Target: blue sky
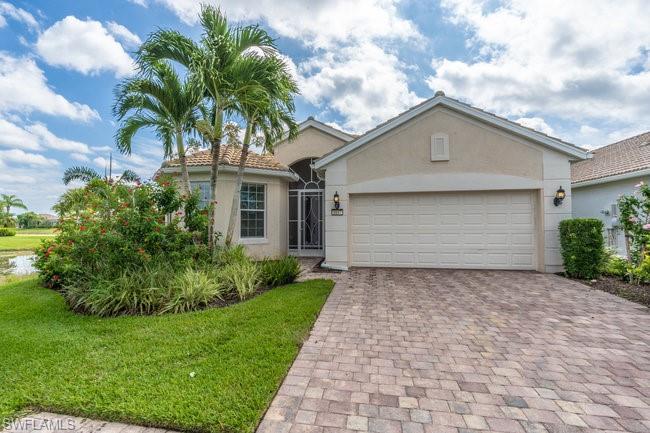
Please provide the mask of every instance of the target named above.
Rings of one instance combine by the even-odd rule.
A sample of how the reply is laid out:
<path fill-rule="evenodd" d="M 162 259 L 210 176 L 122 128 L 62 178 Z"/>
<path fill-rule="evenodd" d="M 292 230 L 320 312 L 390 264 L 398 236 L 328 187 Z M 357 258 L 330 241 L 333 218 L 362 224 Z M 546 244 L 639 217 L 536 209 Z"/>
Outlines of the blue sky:
<path fill-rule="evenodd" d="M 300 120 L 311 116 L 357 134 L 433 95 L 436 90 L 444 90 L 446 94 L 576 144 L 594 148 L 650 129 L 650 14 L 644 1 L 611 2 L 607 1 L 442 0 L 438 1 L 394 0 L 335 0 L 306 2 L 297 0 L 214 0 L 233 21 L 260 24 L 276 37 L 278 46 L 294 70 L 301 89 L 296 116 Z M 138 44 L 158 27 L 173 28 L 196 38 L 201 32 L 196 20 L 198 3 L 193 0 L 32 1 L 0 0 L 0 192 L 20 195 L 32 210 L 46 213 L 65 188 L 61 181 L 62 172 L 71 165 L 88 165 L 102 172 L 112 150 L 118 170 L 130 167 L 146 178 L 159 166 L 162 158 L 159 144 L 146 132 L 137 136 L 132 157 L 116 153 L 112 137 L 117 127 L 111 114 L 112 93 L 116 83 L 133 73 L 131 57 Z"/>

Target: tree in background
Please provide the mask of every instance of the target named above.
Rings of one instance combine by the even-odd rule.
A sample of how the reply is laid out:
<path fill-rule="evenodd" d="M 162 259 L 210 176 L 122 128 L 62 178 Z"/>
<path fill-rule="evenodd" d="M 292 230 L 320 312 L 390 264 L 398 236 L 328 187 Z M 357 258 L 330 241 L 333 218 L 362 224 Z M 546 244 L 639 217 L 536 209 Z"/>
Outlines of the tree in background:
<path fill-rule="evenodd" d="M 23 229 L 34 228 L 39 228 L 45 226 L 46 224 L 45 218 L 31 211 L 29 211 L 21 214 L 16 217 L 18 227 Z"/>
<path fill-rule="evenodd" d="M 11 208 L 27 209 L 27 207 L 22 200 L 15 195 L 2 194 L 0 197 L 0 206 L 4 208 L 6 214 L 11 215 Z"/>

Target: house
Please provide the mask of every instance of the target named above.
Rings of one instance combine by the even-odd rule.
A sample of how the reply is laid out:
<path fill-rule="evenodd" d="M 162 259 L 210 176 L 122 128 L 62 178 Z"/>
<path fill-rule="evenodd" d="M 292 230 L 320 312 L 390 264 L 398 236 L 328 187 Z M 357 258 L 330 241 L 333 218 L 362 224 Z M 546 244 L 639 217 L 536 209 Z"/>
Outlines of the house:
<path fill-rule="evenodd" d="M 277 144 L 275 155 L 253 155 L 246 167 L 237 235 L 255 256 L 307 255 L 324 257 L 324 266 L 343 270 L 355 266 L 518 269 L 554 272 L 562 269 L 558 241 L 558 222 L 572 214 L 570 162 L 588 157 L 586 150 L 450 98 L 438 91 L 435 96 L 358 137 L 350 135 L 310 118 L 301 124 L 298 137 L 291 142 L 285 138 Z M 225 230 L 230 209 L 238 151 L 236 147 L 226 147 L 221 155 L 224 162 L 219 181 L 217 212 L 221 230 Z M 207 196 L 210 158 L 206 151 L 189 156 L 191 181 Z M 179 172 L 178 162 L 172 162 L 162 170 Z M 558 191 L 567 196 L 561 201 Z"/>
<path fill-rule="evenodd" d="M 607 245 L 621 255 L 626 255 L 626 250 L 624 234 L 618 224 L 618 215 L 617 200 L 620 195 L 633 193 L 637 184 L 642 181 L 650 182 L 650 131 L 594 150 L 590 159 L 574 162 L 571 167 L 573 199 L 573 217 L 588 217 L 601 219 L 605 227 L 605 236 Z"/>
<path fill-rule="evenodd" d="M 46 213 L 42 213 L 37 215 L 43 220 L 42 225 L 46 227 L 55 227 L 58 223 L 58 216 L 56 215 Z"/>

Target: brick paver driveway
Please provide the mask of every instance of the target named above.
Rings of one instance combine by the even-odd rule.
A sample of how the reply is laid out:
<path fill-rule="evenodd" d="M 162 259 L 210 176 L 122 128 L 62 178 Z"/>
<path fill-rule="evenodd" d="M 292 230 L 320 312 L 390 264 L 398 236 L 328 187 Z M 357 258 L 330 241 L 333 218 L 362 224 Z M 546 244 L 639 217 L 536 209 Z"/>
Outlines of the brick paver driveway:
<path fill-rule="evenodd" d="M 625 431 L 650 433 L 650 315 L 648 309 L 553 275 L 522 272 L 360 269 L 341 275 L 317 322 L 259 428 L 258 432 L 333 432 L 356 431 L 420 433 L 425 432 L 458 433 L 480 431 L 531 433 Z"/>

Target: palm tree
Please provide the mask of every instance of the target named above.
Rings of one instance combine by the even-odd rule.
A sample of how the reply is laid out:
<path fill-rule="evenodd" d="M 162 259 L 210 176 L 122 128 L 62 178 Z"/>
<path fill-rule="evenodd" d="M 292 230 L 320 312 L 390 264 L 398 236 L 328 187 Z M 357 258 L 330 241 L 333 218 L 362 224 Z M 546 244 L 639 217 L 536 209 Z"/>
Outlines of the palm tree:
<path fill-rule="evenodd" d="M 10 216 L 10 212 L 12 207 L 16 208 L 27 209 L 27 207 L 22 200 L 17 197 L 16 195 L 2 194 L 0 200 L 0 205 L 5 208 L 5 212 L 7 216 Z"/>
<path fill-rule="evenodd" d="M 132 137 L 142 128 L 153 128 L 157 136 L 162 142 L 166 159 L 171 157 L 174 149 L 178 156 L 182 174 L 181 191 L 190 193 L 190 182 L 186 159 L 186 151 L 183 136 L 192 132 L 200 110 L 200 103 L 203 98 L 203 90 L 189 78 L 182 81 L 169 63 L 157 60 L 146 65 L 146 73 L 125 80 L 117 86 L 115 93 L 116 101 L 113 108 L 114 115 L 122 122 L 116 134 L 117 147 L 124 153 L 131 154 Z"/>
<path fill-rule="evenodd" d="M 63 178 L 63 182 L 66 186 L 71 182 L 77 180 L 87 183 L 94 179 L 102 179 L 108 183 L 112 183 L 113 181 L 110 175 L 101 176 L 99 172 L 89 167 L 79 166 L 71 167 L 65 170 Z M 129 182 L 139 182 L 140 180 L 139 176 L 134 172 L 130 170 L 125 170 L 118 178 L 116 182 L 118 183 Z"/>
<path fill-rule="evenodd" d="M 198 43 L 174 30 L 160 30 L 152 34 L 139 50 L 137 58 L 139 64 L 144 71 L 158 60 L 165 59 L 177 62 L 185 66 L 191 75 L 202 87 L 212 106 L 212 112 L 209 118 L 197 122 L 197 129 L 209 143 L 211 148 L 211 193 L 209 211 L 209 245 L 212 250 L 216 243 L 216 223 L 215 210 L 219 162 L 224 123 L 224 117 L 234 106 L 234 95 L 253 84 L 243 81 L 239 74 L 238 63 L 246 58 L 264 53 L 272 54 L 276 52 L 274 41 L 267 32 L 257 26 L 230 26 L 226 18 L 218 9 L 211 6 L 203 6 L 200 13 L 200 19 L 203 31 L 202 37 Z"/>
<path fill-rule="evenodd" d="M 226 246 L 231 244 L 239 210 L 241 188 L 243 181 L 244 172 L 252 137 L 260 135 L 263 139 L 262 144 L 266 151 L 271 151 L 274 144 L 288 131 L 288 138 L 292 139 L 297 135 L 298 126 L 293 116 L 295 109 L 293 99 L 294 95 L 298 93 L 298 88 L 287 67 L 285 62 L 277 56 L 252 58 L 240 63 L 242 77 L 247 77 L 247 81 L 261 84 L 244 89 L 241 93 L 236 95 L 236 110 L 246 121 L 246 126 L 236 180 L 235 190 L 232 200 L 230 217 L 225 239 Z"/>

